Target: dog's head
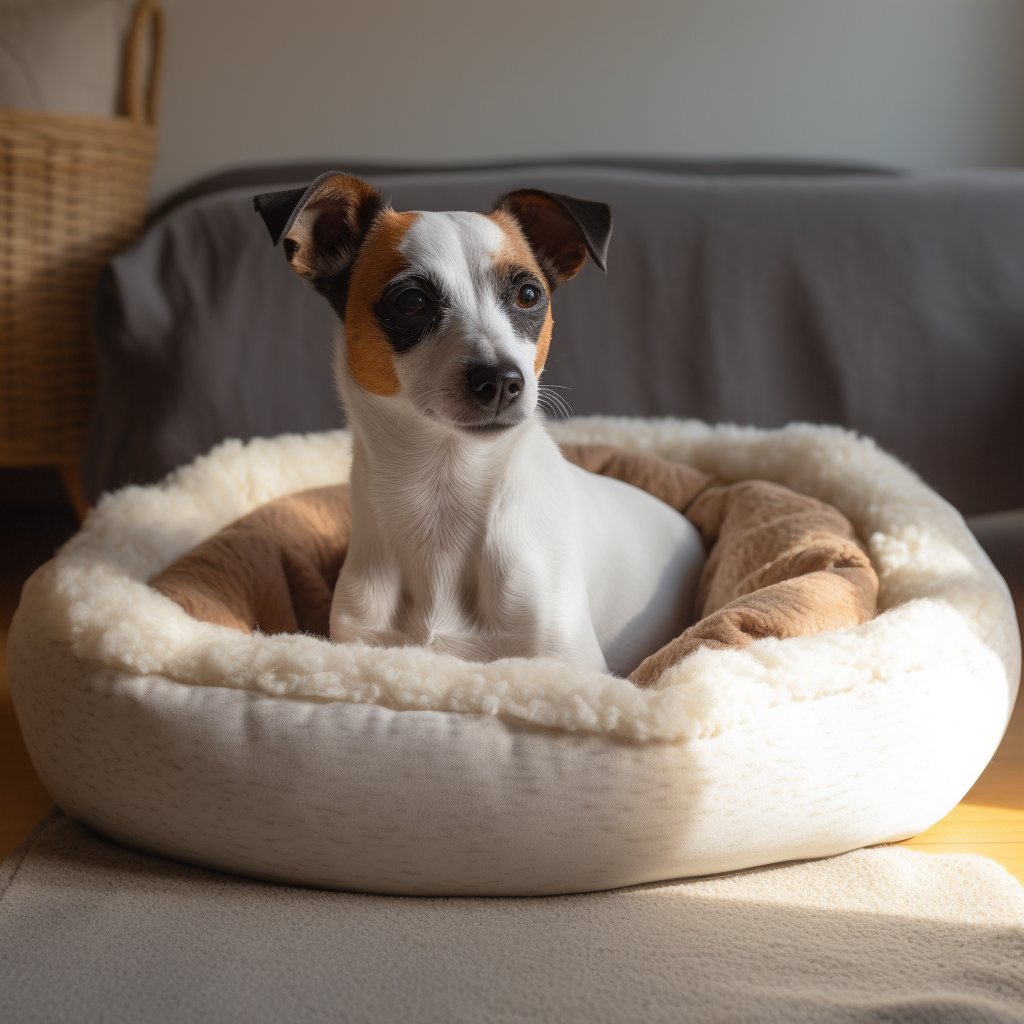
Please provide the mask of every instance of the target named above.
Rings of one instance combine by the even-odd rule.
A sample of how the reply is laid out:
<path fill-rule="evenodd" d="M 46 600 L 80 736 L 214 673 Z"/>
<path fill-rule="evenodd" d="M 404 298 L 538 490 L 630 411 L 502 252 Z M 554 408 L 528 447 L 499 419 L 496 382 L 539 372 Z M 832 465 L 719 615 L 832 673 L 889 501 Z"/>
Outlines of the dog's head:
<path fill-rule="evenodd" d="M 552 331 L 550 292 L 581 270 L 588 252 L 602 270 L 611 232 L 611 215 L 608 205 L 535 190 L 521 190 L 500 196 L 489 215 L 461 212 L 395 213 L 377 190 L 357 178 L 334 172 L 321 176 L 309 188 L 256 196 L 255 203 L 276 243 L 281 240 L 288 263 L 326 297 L 345 325 L 345 359 L 349 377 L 359 388 L 459 430 L 494 431 L 520 423 L 533 413 Z"/>

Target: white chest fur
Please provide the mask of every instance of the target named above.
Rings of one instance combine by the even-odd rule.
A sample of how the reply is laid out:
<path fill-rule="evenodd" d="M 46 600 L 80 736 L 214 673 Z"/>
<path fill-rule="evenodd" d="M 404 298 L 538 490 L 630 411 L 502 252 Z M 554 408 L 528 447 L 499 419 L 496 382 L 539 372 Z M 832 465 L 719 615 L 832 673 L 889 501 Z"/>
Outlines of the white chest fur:
<path fill-rule="evenodd" d="M 624 674 L 686 627 L 704 557 L 700 536 L 687 520 L 664 503 L 629 485 L 588 473 L 566 462 L 540 420 L 532 417 L 521 426 L 489 438 L 462 438 L 441 430 L 401 434 L 400 424 L 374 423 L 373 430 L 355 432 L 352 479 L 353 527 L 349 553 L 337 584 L 331 614 L 331 637 L 337 641 L 360 640 L 379 646 L 423 645 L 470 660 L 547 656 Z"/>

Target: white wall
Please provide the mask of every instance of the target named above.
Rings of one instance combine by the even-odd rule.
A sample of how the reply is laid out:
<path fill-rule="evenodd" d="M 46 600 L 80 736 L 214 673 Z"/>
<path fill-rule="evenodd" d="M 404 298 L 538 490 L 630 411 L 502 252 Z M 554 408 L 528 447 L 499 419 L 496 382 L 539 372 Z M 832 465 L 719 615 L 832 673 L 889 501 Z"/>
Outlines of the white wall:
<path fill-rule="evenodd" d="M 446 161 L 526 155 L 633 152 L 691 155 L 779 155 L 866 160 L 918 168 L 1024 164 L 1024 0 L 519 0 L 500 3 L 465 0 L 372 0 L 359 4 L 334 0 L 162 0 L 168 17 L 168 46 L 162 122 L 162 149 L 153 184 L 156 198 L 204 172 L 244 163 L 335 156 Z"/>

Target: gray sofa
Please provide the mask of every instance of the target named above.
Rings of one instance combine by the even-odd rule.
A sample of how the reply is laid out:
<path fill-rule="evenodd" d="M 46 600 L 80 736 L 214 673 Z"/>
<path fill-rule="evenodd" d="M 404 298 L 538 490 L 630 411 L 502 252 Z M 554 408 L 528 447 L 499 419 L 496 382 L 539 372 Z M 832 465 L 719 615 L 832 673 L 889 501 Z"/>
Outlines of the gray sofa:
<path fill-rule="evenodd" d="M 436 170 L 355 167 L 336 162 L 389 192 L 397 209 L 487 209 L 498 193 L 527 185 L 610 202 L 615 219 L 606 277 L 590 264 L 554 298 L 555 331 L 544 382 L 560 387 L 575 414 L 671 415 L 772 427 L 796 420 L 836 423 L 867 434 L 908 463 L 966 515 L 1024 507 L 1024 173 L 910 175 L 863 168 L 647 161 Z M 102 280 L 96 310 L 101 392 L 84 471 L 89 497 L 130 482 L 151 482 L 225 438 L 326 429 L 342 423 L 331 379 L 332 313 L 290 270 L 250 204 L 253 193 L 307 183 L 323 166 L 285 169 L 256 168 L 203 183 L 164 207 L 141 240 L 111 263 Z"/>

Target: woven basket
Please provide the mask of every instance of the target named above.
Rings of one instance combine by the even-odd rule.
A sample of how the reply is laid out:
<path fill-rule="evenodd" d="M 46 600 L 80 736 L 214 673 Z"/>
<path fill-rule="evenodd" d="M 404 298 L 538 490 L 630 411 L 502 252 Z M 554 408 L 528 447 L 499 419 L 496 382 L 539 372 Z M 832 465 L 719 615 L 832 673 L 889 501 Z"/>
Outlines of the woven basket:
<path fill-rule="evenodd" d="M 138 235 L 145 215 L 148 183 L 157 145 L 156 115 L 162 44 L 162 13 L 155 0 L 142 0 L 135 9 L 125 46 L 122 92 L 122 116 L 104 118 L 0 108 L 0 465 L 54 465 L 64 469 L 66 481 L 81 458 L 95 396 L 95 369 L 91 323 L 93 296 L 101 266 Z"/>

